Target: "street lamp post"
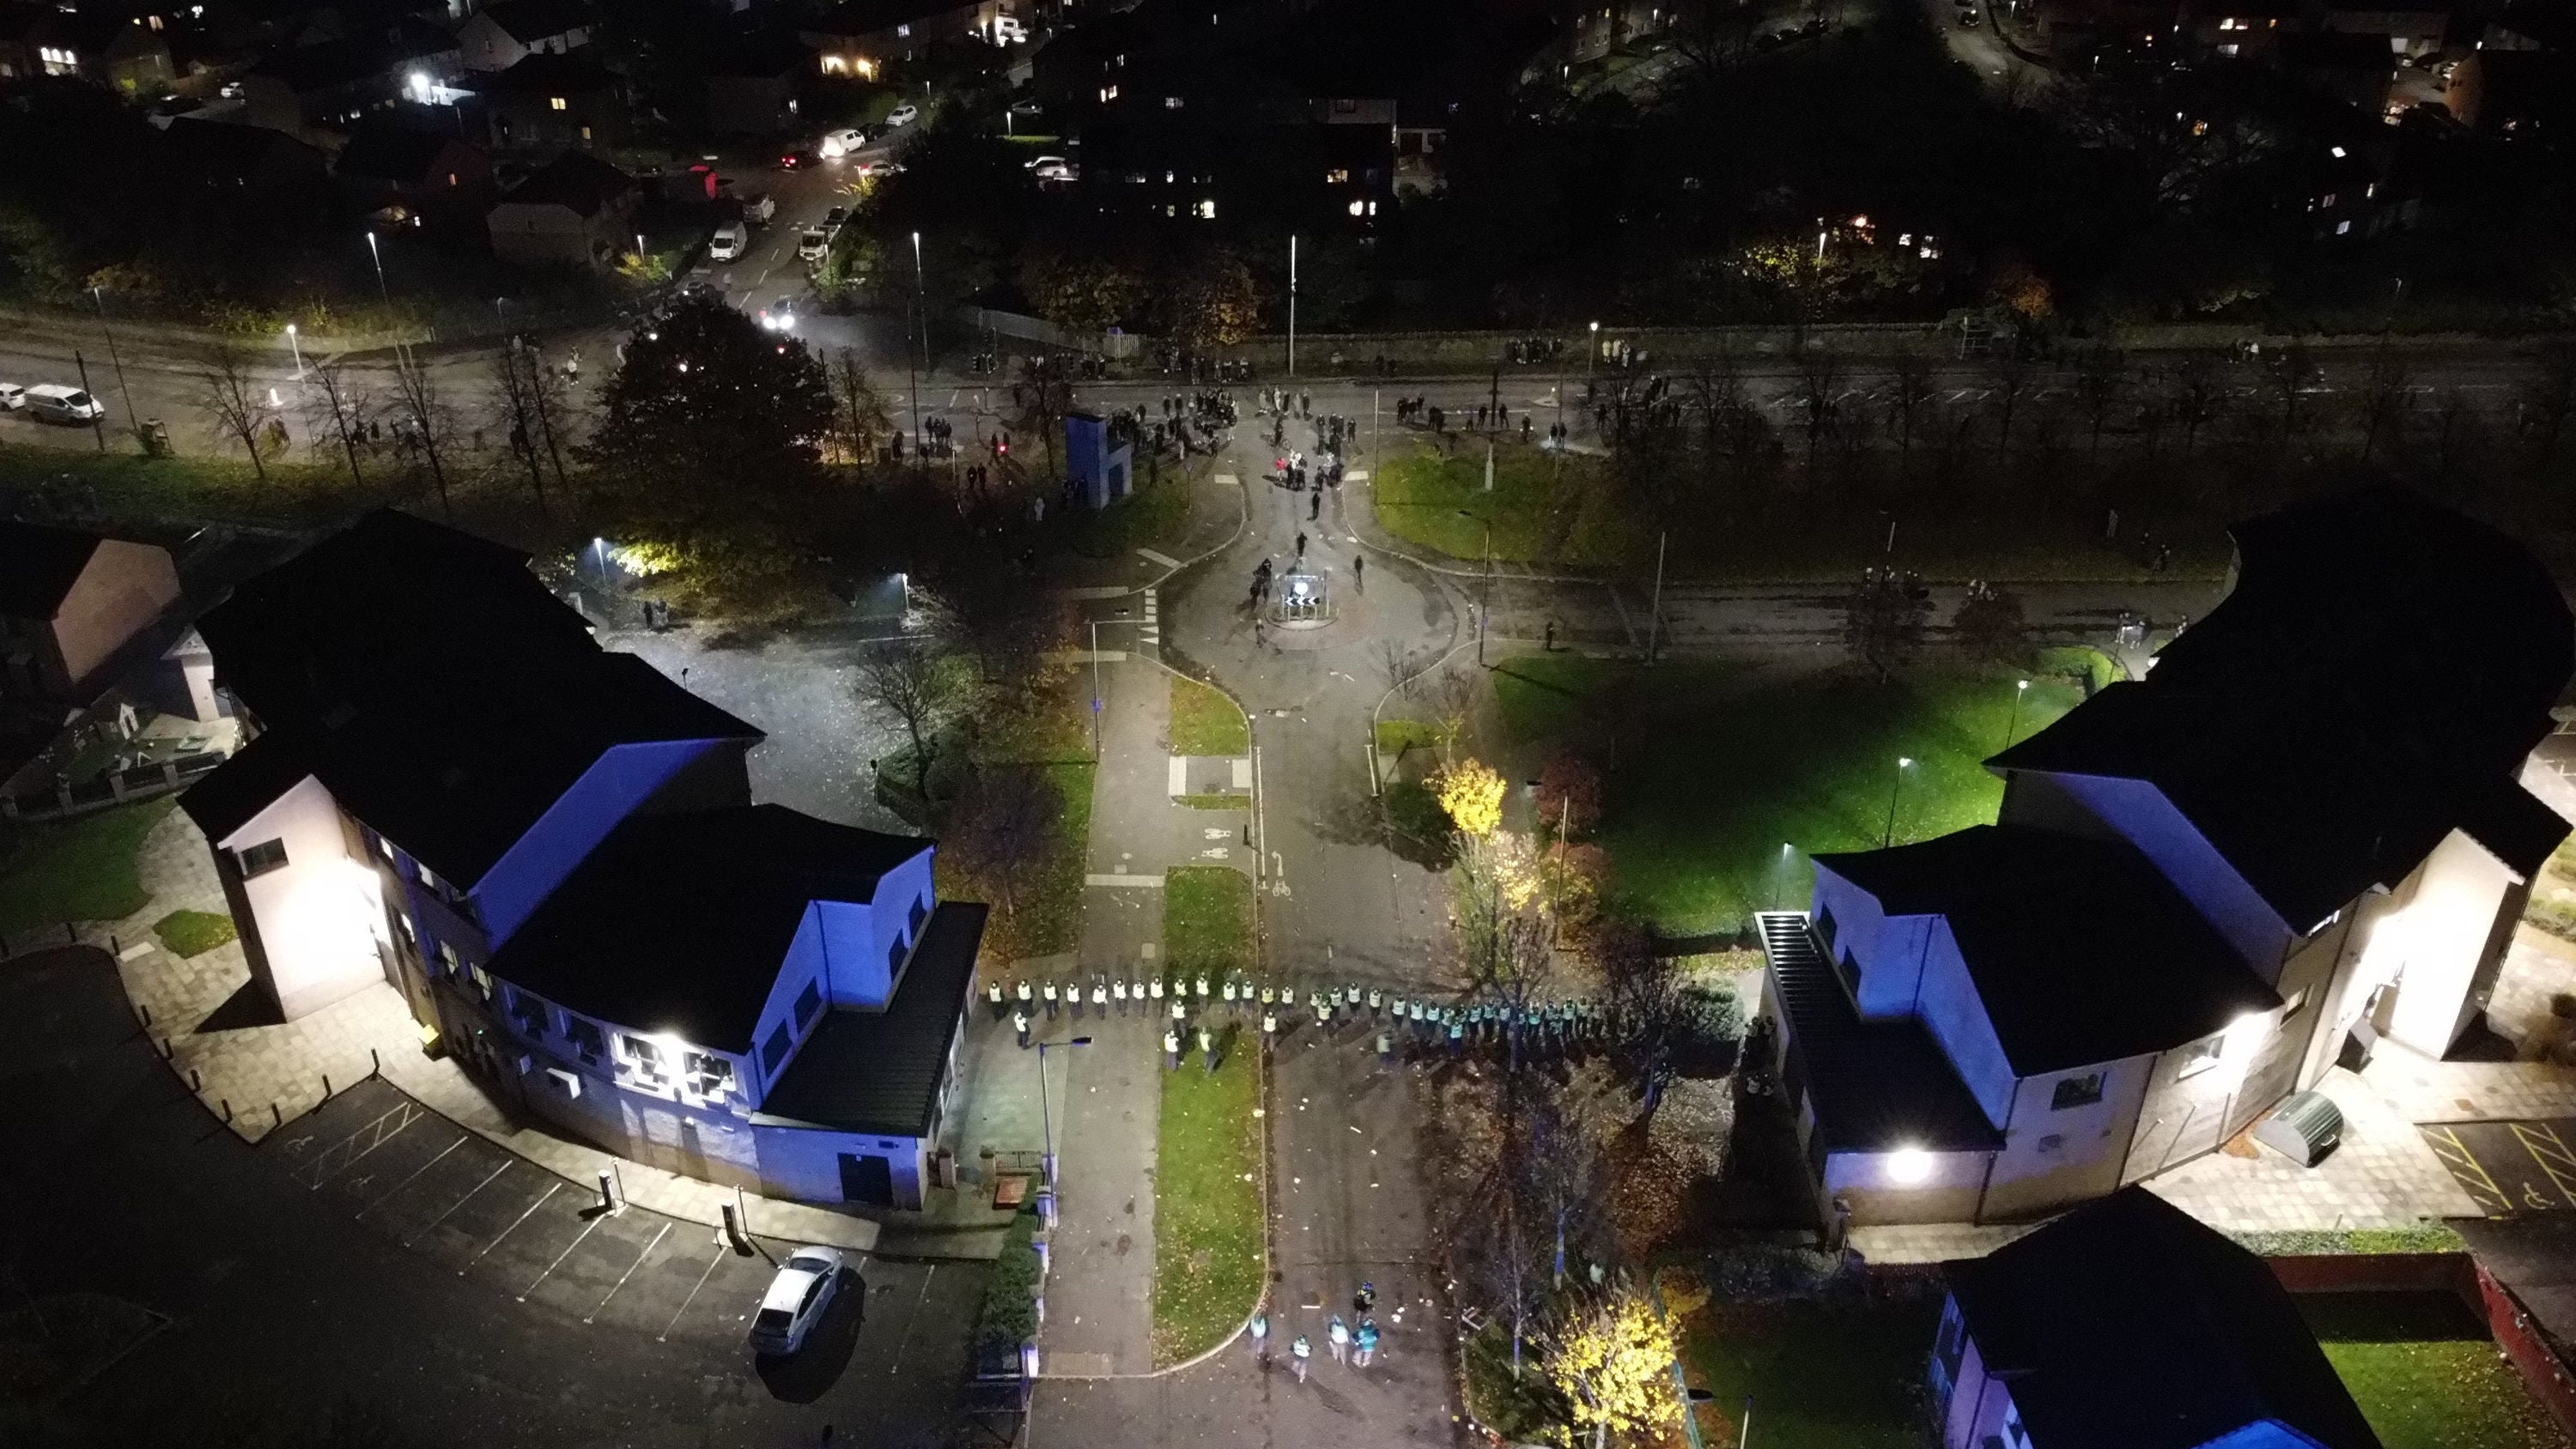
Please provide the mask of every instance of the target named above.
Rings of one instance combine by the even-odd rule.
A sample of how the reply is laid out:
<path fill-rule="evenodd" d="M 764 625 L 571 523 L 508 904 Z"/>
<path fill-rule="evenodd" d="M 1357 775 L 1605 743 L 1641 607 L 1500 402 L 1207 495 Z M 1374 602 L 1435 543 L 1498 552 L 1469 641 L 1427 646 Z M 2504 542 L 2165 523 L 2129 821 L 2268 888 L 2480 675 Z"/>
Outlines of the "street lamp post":
<path fill-rule="evenodd" d="M 298 339 L 298 324 L 289 321 L 285 326 L 285 330 L 295 362 L 295 380 L 300 381 L 304 371 Z"/>
<path fill-rule="evenodd" d="M 2017 733 L 2018 714 L 2031 681 L 2027 679 L 2022 679 L 2017 682 L 2004 748 L 2009 749 Z"/>
<path fill-rule="evenodd" d="M 104 307 L 102 287 L 93 286 L 93 294 L 101 323 L 102 334 L 108 344 L 113 365 L 119 381 L 120 391 L 127 409 L 129 424 L 140 432 L 142 420 L 136 413 L 121 362 L 121 357 L 108 324 L 107 314 Z"/>
<path fill-rule="evenodd" d="M 1287 374 L 1292 381 L 1295 376 L 1296 309 L 1298 289 L 1298 238 L 1293 232 L 1290 238 L 1287 353 Z"/>
<path fill-rule="evenodd" d="M 920 231 L 910 233 L 916 264 L 916 310 L 919 319 L 920 349 L 918 354 L 908 360 L 914 445 L 917 459 L 921 446 L 921 423 L 918 387 L 918 371 L 927 365 L 926 287 Z"/>
<path fill-rule="evenodd" d="M 1090 1036 L 1080 1036 L 1063 1043 L 1037 1043 L 1042 1119 L 1043 1147 L 1041 1167 L 1042 1184 L 1048 1189 L 1049 1209 L 1049 1227 L 1053 1226 L 1054 1209 L 1053 1192 L 1056 1176 L 1056 1157 L 1052 1147 L 1051 1112 L 1047 1099 L 1047 1083 L 1045 1067 L 1046 1052 L 1055 1047 L 1087 1047 L 1093 1042 Z"/>
<path fill-rule="evenodd" d="M 386 282 L 377 235 L 372 229 L 366 234 L 379 283 L 380 299 L 389 316 L 391 312 L 389 292 Z"/>
<path fill-rule="evenodd" d="M 1891 799 L 1885 832 L 1883 836 L 1883 848 L 1892 844 L 1892 835 L 1904 773 L 1915 762 L 1909 757 L 1898 757 L 1891 790 Z"/>
<path fill-rule="evenodd" d="M 1479 522 L 1483 527 L 1483 555 L 1484 565 L 1478 610 L 1477 635 L 1477 660 L 1479 667 L 1485 667 L 1487 623 L 1490 613 L 1491 586 L 1493 575 L 1493 558 L 1491 546 L 1491 519 L 1458 509 L 1458 515 Z"/>

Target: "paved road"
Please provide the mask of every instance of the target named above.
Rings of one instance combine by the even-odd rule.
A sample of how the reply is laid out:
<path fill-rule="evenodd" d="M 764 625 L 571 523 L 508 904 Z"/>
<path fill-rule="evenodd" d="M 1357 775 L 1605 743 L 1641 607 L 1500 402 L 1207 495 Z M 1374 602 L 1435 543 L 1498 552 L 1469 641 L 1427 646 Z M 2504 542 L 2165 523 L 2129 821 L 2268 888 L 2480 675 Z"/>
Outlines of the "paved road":
<path fill-rule="evenodd" d="M 101 1294 L 144 1311 L 57 1412 L 101 1443 L 247 1442 L 344 1406 L 401 1429 L 397 1442 L 665 1446 L 809 1444 L 831 1423 L 846 1443 L 920 1445 L 949 1418 L 982 1267 L 865 1262 L 868 1296 L 831 1321 L 820 1352 L 785 1366 L 755 1365 L 739 1344 L 739 1316 L 767 1275 L 764 1260 L 720 1251 L 703 1230 L 634 1209 L 619 1217 L 582 1216 L 578 1193 L 430 1117 L 398 1120 L 402 1098 L 381 1086 L 360 1087 L 254 1150 L 210 1119 L 134 1029 L 109 960 L 77 947 L 0 962 L 0 1049 L 23 1088 L 0 1099 L 12 1159 L 0 1198 L 22 1229 L 1 1261 L 12 1288 L 55 1310 Z"/>

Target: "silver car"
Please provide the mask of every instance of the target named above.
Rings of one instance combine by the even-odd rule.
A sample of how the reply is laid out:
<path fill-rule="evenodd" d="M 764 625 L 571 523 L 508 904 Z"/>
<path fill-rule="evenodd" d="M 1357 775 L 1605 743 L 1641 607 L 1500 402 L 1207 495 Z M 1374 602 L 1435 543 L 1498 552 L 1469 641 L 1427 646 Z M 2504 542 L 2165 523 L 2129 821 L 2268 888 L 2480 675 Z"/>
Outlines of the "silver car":
<path fill-rule="evenodd" d="M 825 1246 L 799 1247 L 780 1265 L 753 1319 L 747 1341 L 754 1352 L 766 1355 L 788 1355 L 799 1350 L 836 1295 L 846 1263 L 841 1252 Z"/>

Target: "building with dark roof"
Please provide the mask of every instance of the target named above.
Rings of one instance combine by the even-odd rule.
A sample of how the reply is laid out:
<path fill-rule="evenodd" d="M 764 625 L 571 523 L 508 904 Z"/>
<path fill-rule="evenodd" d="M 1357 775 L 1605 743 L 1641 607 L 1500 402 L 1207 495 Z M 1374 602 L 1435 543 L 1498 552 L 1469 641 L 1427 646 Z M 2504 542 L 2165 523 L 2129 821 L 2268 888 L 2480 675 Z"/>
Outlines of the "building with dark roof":
<path fill-rule="evenodd" d="M 2041 1449 L 2193 1449 L 2221 1443 L 2246 1449 L 2380 1449 L 2378 1440 L 2281 1284 L 2263 1260 L 2142 1188 L 2130 1188 L 2073 1212 L 1983 1258 L 1945 1264 L 1948 1293 L 1929 1371 L 1941 1412 L 1943 1449 L 1975 1449 L 1998 1442 Z"/>
<path fill-rule="evenodd" d="M 404 994 L 428 1041 L 456 1054 L 506 1103 L 643 1162 L 772 1193 L 838 1202 L 854 1184 L 878 1202 L 916 1205 L 953 1086 L 947 1069 L 981 934 L 981 913 L 937 907 L 930 842 L 850 828 L 750 800 L 745 757 L 761 732 L 689 694 L 635 656 L 600 649 L 581 616 L 551 595 L 518 552 L 399 513 L 381 510 L 243 586 L 198 624 L 223 691 L 251 739 L 181 801 L 209 841 L 254 980 L 289 1019 L 386 982 Z M 770 1108 L 801 1062 L 793 1112 Z"/>
<path fill-rule="evenodd" d="M 506 70 L 533 54 L 565 54 L 589 44 L 594 19 L 584 0 L 498 0 L 475 11 L 456 31 L 463 63 L 472 70 L 491 72 Z"/>
<path fill-rule="evenodd" d="M 2576 624 L 2544 567 L 2500 533 L 2401 488 L 2368 484 L 2238 524 L 2232 589 L 2215 611 L 2161 651 L 2144 680 L 2116 683 L 1986 764 L 2006 781 L 1999 823 L 1890 849 L 1819 856 L 1810 912 L 1764 918 L 1780 1070 L 1801 1096 L 1819 1197 L 1861 1222 L 2012 1219 L 2100 1196 L 2212 1149 L 2333 1065 L 2367 1010 L 2399 1046 L 2439 1057 L 2460 1041 L 2483 1005 L 2532 882 L 2569 827 L 2535 789 L 2558 782 L 2534 757 L 2576 656 Z M 1900 1024 L 1920 1028 L 1943 1067 L 1880 1086 L 1852 1040 Z M 1973 1100 L 1995 1145 L 1879 1098 L 1894 1094 Z"/>
<path fill-rule="evenodd" d="M 458 133 L 452 110 L 405 105 L 364 118 L 354 128 L 332 166 L 342 192 L 362 208 L 393 222 L 419 216 L 432 225 L 468 220 L 479 226 L 493 199 L 493 167 L 485 148 Z"/>
<path fill-rule="evenodd" d="M 327 181 L 327 163 L 320 151 L 288 134 L 265 127 L 183 116 L 173 119 L 161 133 L 163 156 L 173 178 L 184 185 L 216 193 L 267 196 L 323 190 Z"/>
<path fill-rule="evenodd" d="M 0 520 L 0 695 L 17 702 L 74 703 L 93 691 L 103 668 L 133 639 L 151 628 L 180 598 L 179 580 L 170 554 L 160 547 L 61 528 Z"/>
<path fill-rule="evenodd" d="M 581 151 L 566 151 L 509 190 L 487 215 L 486 224 L 495 254 L 506 260 L 531 265 L 601 266 L 630 240 L 628 219 L 641 194 L 636 181 L 615 167 Z"/>

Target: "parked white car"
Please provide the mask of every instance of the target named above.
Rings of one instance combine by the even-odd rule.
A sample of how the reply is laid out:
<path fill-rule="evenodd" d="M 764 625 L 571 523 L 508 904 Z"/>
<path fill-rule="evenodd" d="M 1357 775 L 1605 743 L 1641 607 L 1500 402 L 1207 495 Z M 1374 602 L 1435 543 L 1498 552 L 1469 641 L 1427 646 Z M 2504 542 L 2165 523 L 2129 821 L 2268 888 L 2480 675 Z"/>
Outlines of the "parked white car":
<path fill-rule="evenodd" d="M 887 115 L 885 124 L 889 127 L 901 127 L 911 124 L 919 118 L 919 112 L 917 106 L 907 103 L 898 106 Z"/>
<path fill-rule="evenodd" d="M 824 134 L 818 148 L 822 156 L 828 159 L 837 159 L 860 149 L 865 143 L 865 134 L 860 128 L 850 127 L 833 130 Z"/>
<path fill-rule="evenodd" d="M 749 1345 L 757 1354 L 790 1355 L 799 1349 L 836 1296 L 845 1264 L 842 1254 L 828 1247 L 809 1246 L 796 1249 L 778 1269 L 754 1317 L 748 1336 Z"/>
<path fill-rule="evenodd" d="M 747 235 L 743 222 L 730 222 L 717 227 L 709 244 L 709 260 L 715 262 L 730 262 L 740 258 L 746 247 Z"/>
<path fill-rule="evenodd" d="M 46 421 L 70 424 L 88 423 L 103 416 L 104 406 L 83 389 L 48 384 L 26 388 L 26 401 L 35 416 Z"/>
<path fill-rule="evenodd" d="M 0 383 L 0 411 L 12 411 L 22 409 L 27 405 L 26 388 L 15 384 Z"/>

